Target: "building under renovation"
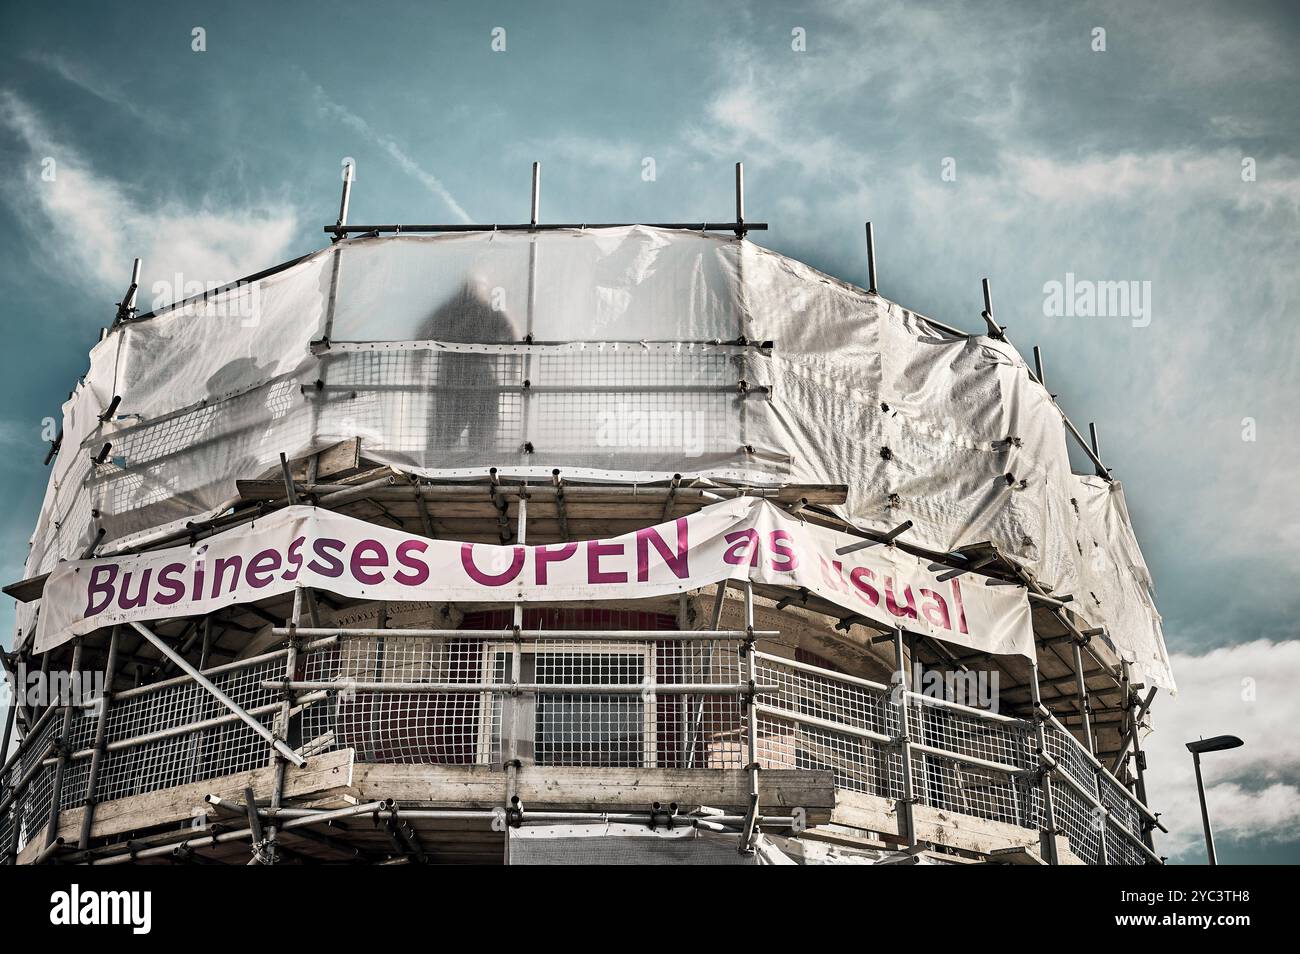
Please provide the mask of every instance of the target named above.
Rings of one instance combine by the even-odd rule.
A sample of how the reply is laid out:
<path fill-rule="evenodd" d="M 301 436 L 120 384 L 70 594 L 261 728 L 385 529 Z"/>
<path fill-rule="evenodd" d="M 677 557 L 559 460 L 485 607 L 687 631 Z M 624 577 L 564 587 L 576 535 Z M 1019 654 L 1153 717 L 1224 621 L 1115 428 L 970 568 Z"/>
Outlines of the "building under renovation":
<path fill-rule="evenodd" d="M 16 864 L 681 863 L 1158 864 L 1141 747 L 1157 690 L 1174 690 L 1151 584 L 1117 481 L 1053 399 L 1036 350 L 1030 367 L 997 325 L 987 284 L 970 333 L 912 312 L 877 292 L 874 245 L 868 225 L 869 289 L 852 286 L 750 241 L 739 165 L 732 222 L 594 225 L 539 222 L 536 166 L 531 221 L 503 226 L 349 225 L 347 190 L 327 248 L 143 315 L 133 282 L 66 404 L 24 578 L 4 588 L 18 603 L 0 792 L 0 859 Z"/>

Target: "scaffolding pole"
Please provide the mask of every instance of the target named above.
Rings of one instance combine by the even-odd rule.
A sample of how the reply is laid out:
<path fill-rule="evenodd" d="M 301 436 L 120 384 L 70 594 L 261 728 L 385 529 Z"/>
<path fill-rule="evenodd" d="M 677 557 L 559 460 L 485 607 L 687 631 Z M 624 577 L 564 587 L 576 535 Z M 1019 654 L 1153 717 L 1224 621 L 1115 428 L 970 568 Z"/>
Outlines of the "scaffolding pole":
<path fill-rule="evenodd" d="M 286 651 L 284 698 L 275 719 L 275 733 L 279 738 L 288 740 L 290 736 L 290 724 L 295 705 L 295 692 L 291 684 L 296 675 L 300 639 L 296 632 L 303 612 L 305 590 L 301 587 L 295 587 Z M 282 807 L 288 762 L 278 751 L 273 751 L 274 779 L 270 805 L 274 811 Z M 276 826 L 273 822 L 266 830 L 267 864 L 276 864 L 279 859 L 279 849 Z"/>
<path fill-rule="evenodd" d="M 900 837 L 905 841 L 908 848 L 915 848 L 918 843 L 914 814 L 915 796 L 913 770 L 913 755 L 909 724 L 909 698 L 907 677 L 908 663 L 905 652 L 903 627 L 895 626 L 893 634 L 893 642 L 897 684 L 895 690 L 897 696 L 896 705 L 898 724 L 898 732 L 895 743 L 899 750 L 902 764 L 902 798 L 896 801 L 896 807 Z"/>
<path fill-rule="evenodd" d="M 120 627 L 115 625 L 111 630 L 105 666 L 105 683 L 87 780 L 86 794 L 78 846 L 82 850 L 89 849 L 97 801 L 98 784 L 104 756 L 107 728 L 113 697 L 113 686 L 119 645 Z"/>
<path fill-rule="evenodd" d="M 510 845 L 512 821 L 520 817 L 521 805 L 517 796 L 518 773 L 521 763 L 518 742 L 518 732 L 522 677 L 523 629 L 524 606 L 522 601 L 514 601 L 512 608 L 512 674 L 509 692 L 509 735 L 504 806 L 503 847 L 503 864 L 510 865 Z M 527 536 L 527 522 L 528 496 L 526 492 L 520 494 L 518 501 L 516 538 L 519 545 L 525 545 Z"/>
<path fill-rule="evenodd" d="M 1082 719 L 1082 730 L 1084 737 L 1084 742 L 1089 752 L 1095 755 L 1096 747 L 1092 723 L 1092 711 L 1085 676 L 1081 645 L 1078 641 L 1073 641 L 1073 657 L 1078 697 L 1078 703 Z"/>
<path fill-rule="evenodd" d="M 876 257 L 873 226 L 872 222 L 868 221 L 865 226 L 868 264 L 868 292 L 872 294 L 878 294 Z"/>
<path fill-rule="evenodd" d="M 1040 825 L 1040 850 L 1045 860 L 1051 865 L 1059 865 L 1060 861 L 1056 837 L 1057 831 L 1055 805 L 1052 786 L 1052 775 L 1055 765 L 1047 750 L 1046 721 L 1051 715 L 1042 703 L 1038 679 L 1038 666 L 1036 658 L 1030 662 L 1032 695 L 1034 711 L 1035 735 L 1039 767 L 1038 772 L 1039 783 L 1043 805 L 1043 819 Z"/>
<path fill-rule="evenodd" d="M 746 821 L 738 847 L 743 852 L 752 851 L 757 834 L 757 819 L 760 811 L 759 766 L 756 695 L 758 690 L 757 679 L 752 582 L 746 579 L 743 584 L 744 608 L 744 620 L 747 636 L 741 647 L 745 668 L 744 682 L 748 687 L 743 696 L 747 733 L 749 788 L 749 806 L 746 816 Z"/>
<path fill-rule="evenodd" d="M 83 639 L 79 638 L 74 642 L 68 682 L 62 704 L 62 721 L 57 742 L 58 754 L 51 787 L 50 806 L 45 838 L 45 850 L 49 851 L 54 848 L 57 839 L 62 797 L 63 784 L 70 753 L 69 738 L 71 733 L 74 703 L 74 683 L 78 694 L 81 688 L 80 668 L 83 651 Z"/>

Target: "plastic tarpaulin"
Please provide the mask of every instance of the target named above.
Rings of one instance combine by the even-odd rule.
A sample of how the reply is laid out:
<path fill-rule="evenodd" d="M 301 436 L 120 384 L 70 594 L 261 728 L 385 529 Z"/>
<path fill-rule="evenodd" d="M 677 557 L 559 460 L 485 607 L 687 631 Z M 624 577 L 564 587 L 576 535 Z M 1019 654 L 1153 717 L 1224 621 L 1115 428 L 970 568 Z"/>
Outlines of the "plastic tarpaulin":
<path fill-rule="evenodd" d="M 528 825 L 508 829 L 510 865 L 753 865 L 766 863 L 760 854 L 739 852 L 740 835 L 710 832 L 683 822 L 672 828 L 651 829 L 643 824 L 610 823 Z"/>
<path fill-rule="evenodd" d="M 64 409 L 65 434 L 32 546 L 29 577 L 81 553 L 102 525 L 117 546 L 141 531 L 208 513 L 231 499 L 235 481 L 272 470 L 281 452 L 296 458 L 358 436 L 365 457 L 429 477 L 480 476 L 494 466 L 504 475 L 628 481 L 665 479 L 677 473 L 752 484 L 844 483 L 850 491 L 840 515 L 859 526 L 885 530 L 911 518 L 908 542 L 939 552 L 990 541 L 1058 593 L 1074 593 L 1077 606 L 1153 684 L 1173 688 L 1149 583 L 1118 486 L 1071 473 L 1060 412 L 1008 342 L 949 334 L 918 314 L 744 240 L 631 226 L 621 229 L 368 238 L 347 241 L 241 288 L 118 327 L 92 350 L 90 372 Z M 110 421 L 99 421 L 115 394 L 122 399 Z M 105 442 L 113 445 L 104 464 L 91 461 Z"/>

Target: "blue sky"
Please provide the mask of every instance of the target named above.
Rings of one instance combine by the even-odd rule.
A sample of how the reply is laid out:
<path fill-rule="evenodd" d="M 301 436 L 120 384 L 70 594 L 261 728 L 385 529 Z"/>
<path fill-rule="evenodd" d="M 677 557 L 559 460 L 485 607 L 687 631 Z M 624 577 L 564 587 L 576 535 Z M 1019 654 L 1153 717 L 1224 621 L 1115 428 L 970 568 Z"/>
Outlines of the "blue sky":
<path fill-rule="evenodd" d="M 1182 860 L 1198 859 L 1199 824 L 1184 739 L 1233 730 L 1247 747 L 1206 759 L 1224 861 L 1300 861 L 1300 640 L 1300 511 L 1291 482 L 1300 469 L 1297 292 L 1300 288 L 1300 98 L 1296 94 L 1300 17 L 1288 3 L 985 3 L 945 7 L 913 1 L 809 4 L 727 3 L 257 3 L 5 4 L 0 23 L 8 54 L 0 64 L 0 271 L 7 344 L 0 351 L 1 576 L 16 580 L 44 487 L 42 419 L 56 415 L 128 281 L 132 256 L 144 256 L 144 305 L 156 280 L 227 281 L 321 246 L 336 213 L 342 157 L 357 160 L 352 221 L 517 221 L 527 216 L 530 161 L 543 161 L 542 218 L 554 221 L 656 221 L 731 217 L 733 161 L 746 161 L 748 217 L 772 223 L 756 240 L 851 281 L 865 282 L 862 221 L 875 221 L 882 294 L 969 331 L 980 329 L 980 277 L 991 277 L 998 316 L 1022 351 L 1043 346 L 1050 385 L 1077 423 L 1098 422 L 1105 460 L 1122 482 L 1153 577 L 1182 695 L 1158 701 L 1152 749 L 1153 797 L 1175 831 L 1162 848 Z M 1045 316 L 1044 283 L 1079 279 L 1151 282 L 1151 322 Z M 206 30 L 206 52 L 192 50 L 193 28 Z M 505 29 L 505 51 L 492 50 L 493 29 Z M 56 181 L 42 180 L 43 160 L 54 159 Z M 806 50 L 791 48 L 795 28 L 804 30 Z M 654 158 L 655 180 L 642 179 L 645 158 Z"/>

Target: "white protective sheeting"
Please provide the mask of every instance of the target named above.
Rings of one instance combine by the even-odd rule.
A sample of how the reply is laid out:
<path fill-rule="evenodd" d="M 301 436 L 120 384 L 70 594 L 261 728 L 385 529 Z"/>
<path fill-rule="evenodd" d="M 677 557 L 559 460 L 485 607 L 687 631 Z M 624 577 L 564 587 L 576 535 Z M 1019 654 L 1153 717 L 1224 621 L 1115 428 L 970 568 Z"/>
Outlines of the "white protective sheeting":
<path fill-rule="evenodd" d="M 365 238 L 343 243 L 194 309 L 178 309 L 116 329 L 93 350 L 90 374 L 65 407 L 65 437 L 33 543 L 28 576 L 81 553 L 102 523 L 110 541 L 217 508 L 235 493 L 234 481 L 274 468 L 281 451 L 294 458 L 359 435 L 365 457 L 423 475 L 522 475 L 642 481 L 683 474 L 750 483 L 845 483 L 850 494 L 841 514 L 859 526 L 885 530 L 911 518 L 910 542 L 939 552 L 989 540 L 1059 593 L 1072 593 L 1088 624 L 1106 627 L 1120 653 L 1137 665 L 1136 678 L 1173 689 L 1147 576 L 1117 485 L 1071 474 L 1060 413 L 1010 343 L 946 333 L 921 316 L 751 243 L 713 235 L 633 227 L 607 230 Z M 123 398 L 112 422 L 97 420 L 115 394 Z M 114 444 L 106 464 L 90 462 L 105 441 Z"/>
<path fill-rule="evenodd" d="M 711 832 L 691 827 L 688 821 L 679 821 L 677 827 L 652 829 L 645 825 L 621 823 L 555 824 L 526 825 L 509 829 L 509 864 L 516 865 L 752 865 L 766 863 L 756 853 L 743 853 L 738 850 L 740 835 Z"/>

